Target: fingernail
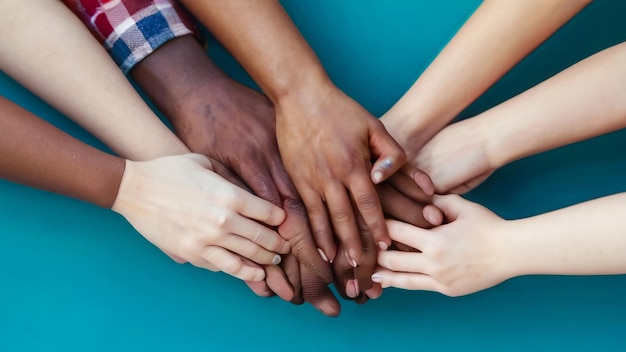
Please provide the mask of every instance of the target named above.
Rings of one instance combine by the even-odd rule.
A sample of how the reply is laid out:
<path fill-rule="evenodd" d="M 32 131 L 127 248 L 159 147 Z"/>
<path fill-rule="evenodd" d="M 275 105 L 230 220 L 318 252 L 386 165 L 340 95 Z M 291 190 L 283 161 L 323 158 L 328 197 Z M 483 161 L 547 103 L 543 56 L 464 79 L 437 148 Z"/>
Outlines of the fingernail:
<path fill-rule="evenodd" d="M 380 171 L 376 171 L 375 173 L 374 171 L 373 177 L 374 183 L 378 184 L 379 183 L 381 182 L 383 177 L 383 173 Z"/>
<path fill-rule="evenodd" d="M 386 170 L 391 168 L 392 166 L 392 161 L 388 158 L 387 158 L 380 163 L 380 167 L 385 169 Z"/>
<path fill-rule="evenodd" d="M 345 252 L 346 258 L 347 260 L 350 265 L 354 268 L 356 268 L 358 266 L 356 261 L 351 257 L 348 251 Z"/>
<path fill-rule="evenodd" d="M 277 255 L 276 254 L 272 260 L 272 264 L 275 265 L 279 265 L 277 264 L 281 263 L 281 259 L 282 260 L 281 256 Z"/>
<path fill-rule="evenodd" d="M 379 241 L 378 244 L 379 248 L 384 251 L 388 249 L 388 245 L 384 242 L 383 241 Z"/>
<path fill-rule="evenodd" d="M 382 296 L 382 292 L 378 292 L 374 293 L 370 295 L 367 296 L 371 299 L 377 299 L 381 297 Z"/>
<path fill-rule="evenodd" d="M 354 298 L 358 296 L 359 294 L 358 281 L 355 279 L 351 279 L 346 282 L 346 295 L 350 298 Z"/>
<path fill-rule="evenodd" d="M 330 262 L 328 258 L 323 251 L 319 248 L 317 248 L 317 250 L 321 257 L 325 262 Z"/>
<path fill-rule="evenodd" d="M 371 276 L 372 282 L 378 283 L 382 283 L 383 279 L 383 277 L 376 273 Z"/>

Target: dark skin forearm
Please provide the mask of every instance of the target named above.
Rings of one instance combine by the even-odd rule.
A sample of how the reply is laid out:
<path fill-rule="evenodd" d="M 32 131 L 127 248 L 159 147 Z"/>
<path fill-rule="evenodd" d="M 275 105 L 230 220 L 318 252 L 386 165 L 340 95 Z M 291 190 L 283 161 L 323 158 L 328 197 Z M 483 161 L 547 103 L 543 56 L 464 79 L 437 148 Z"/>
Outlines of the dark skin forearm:
<path fill-rule="evenodd" d="M 242 64 L 271 100 L 275 103 L 288 94 L 299 94 L 300 89 L 318 88 L 331 82 L 317 57 L 277 0 L 257 0 L 253 1 L 229 0 L 207 2 L 188 0 L 182 0 L 182 2 Z"/>
<path fill-rule="evenodd" d="M 137 64 L 131 71 L 132 76 L 151 99 L 172 123 L 178 135 L 182 138 L 187 134 L 187 130 L 194 127 L 194 123 L 201 123 L 201 121 L 189 120 L 196 115 L 183 113 L 184 107 L 200 88 L 217 90 L 222 83 L 229 78 L 209 59 L 202 47 L 192 35 L 172 39 L 160 47 L 153 53 Z"/>
<path fill-rule="evenodd" d="M 116 198 L 125 167 L 125 161 L 96 149 L 77 140 L 4 98 L 0 97 L 0 174 L 1 178 L 86 201 L 105 208 L 111 208 Z"/>

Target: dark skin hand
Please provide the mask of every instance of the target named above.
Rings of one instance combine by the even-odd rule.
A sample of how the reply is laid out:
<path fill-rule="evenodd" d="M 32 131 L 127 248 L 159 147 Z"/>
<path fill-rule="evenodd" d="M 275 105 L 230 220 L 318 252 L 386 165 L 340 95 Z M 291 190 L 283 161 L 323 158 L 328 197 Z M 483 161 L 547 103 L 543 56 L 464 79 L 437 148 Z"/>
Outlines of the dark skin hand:
<path fill-rule="evenodd" d="M 386 217 L 406 222 L 424 228 L 429 228 L 440 225 L 443 220 L 443 213 L 431 204 L 434 187 L 428 175 L 413 167 L 407 166 L 402 171 L 395 174 L 387 181 L 377 185 L 377 191 Z M 382 294 L 382 287 L 378 284 L 372 282 L 371 277 L 377 266 L 377 259 L 378 249 L 366 223 L 362 219 L 358 219 L 364 248 L 364 262 L 356 268 L 352 267 L 343 256 L 339 255 L 333 265 L 335 276 L 335 286 L 343 298 L 353 300 L 359 304 L 364 304 L 369 298 L 376 299 Z M 339 251 L 343 251 L 343 247 L 339 247 Z"/>
<path fill-rule="evenodd" d="M 287 213 L 287 218 L 277 231 L 290 242 L 294 255 L 327 282 L 332 281 L 332 274 L 328 264 L 321 259 L 317 252 L 309 228 L 304 207 L 293 184 L 283 166 L 278 150 L 275 134 L 275 116 L 272 104 L 261 94 L 230 79 L 211 62 L 198 42 L 191 35 L 174 39 L 161 47 L 135 67 L 131 73 L 135 79 L 171 121 L 177 134 L 193 152 L 201 153 L 219 161 L 236 174 L 254 194 L 283 207 Z"/>
<path fill-rule="evenodd" d="M 306 207 L 317 245 L 330 261 L 336 258 L 336 237 L 346 250 L 349 262 L 355 267 L 363 261 L 363 250 L 355 211 L 361 214 L 379 246 L 386 248 L 391 244 L 380 203 L 373 185 L 386 179 L 405 163 L 407 156 L 378 120 L 333 84 L 313 51 L 277 0 L 225 0 L 201 1 L 181 0 L 183 4 L 220 40 L 248 72 L 274 104 L 276 111 L 276 125 L 278 144 L 285 167 L 291 176 Z"/>
<path fill-rule="evenodd" d="M 271 296 L 275 294 L 288 301 L 302 304 L 302 298 L 311 296 L 309 288 L 300 282 L 315 282 L 315 287 L 331 282 L 333 277 L 330 265 L 322 260 L 317 251 L 310 232 L 305 209 L 293 185 L 282 164 L 276 143 L 273 105 L 261 94 L 230 79 L 212 63 L 198 42 L 190 36 L 175 39 L 167 43 L 137 65 L 131 73 L 135 79 L 170 120 L 177 134 L 192 151 L 207 155 L 220 161 L 236 175 L 222 175 L 233 183 L 244 186 L 257 195 L 284 208 L 288 218 L 277 228 L 280 235 L 289 240 L 295 257 L 286 256 L 280 266 L 266 266 L 266 282 L 247 282 L 248 286 L 259 296 Z M 339 311 L 325 301 L 316 298 L 309 301 L 327 315 L 336 315 Z M 312 278 L 320 276 L 319 283 Z"/>

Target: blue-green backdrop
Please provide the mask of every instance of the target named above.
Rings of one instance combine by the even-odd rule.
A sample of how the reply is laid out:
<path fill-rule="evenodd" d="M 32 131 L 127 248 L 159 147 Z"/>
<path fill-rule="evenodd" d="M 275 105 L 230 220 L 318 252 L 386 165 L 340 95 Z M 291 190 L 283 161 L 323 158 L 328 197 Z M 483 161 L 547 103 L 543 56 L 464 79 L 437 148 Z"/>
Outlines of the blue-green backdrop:
<path fill-rule="evenodd" d="M 0 180 L 0 350 L 270 350 L 274 351 L 367 350 L 623 350 L 626 330 L 626 276 L 592 277 L 526 277 L 513 279 L 494 288 L 462 298 L 448 298 L 435 293 L 388 290 L 380 299 L 361 306 L 345 301 L 340 318 L 325 318 L 310 306 L 293 306 L 278 299 L 258 299 L 240 282 L 223 275 L 173 263 L 140 236 L 120 217 L 109 211 L 63 197 Z M 414 1 L 408 0 L 291 0 L 282 2 L 322 60 L 336 84 L 375 114 L 380 115 L 406 90 L 480 2 L 476 0 Z M 469 196 L 506 218 L 524 217 L 626 189 L 626 133 L 622 131 L 520 161 L 500 170 Z M 620 0 L 597 0 L 504 78 L 462 115 L 470 116 L 516 94 L 590 54 L 626 39 L 626 3 Z M 101 147 L 93 138 L 10 79 L 0 73 L 0 93 L 83 140 Z M 228 73 L 245 82 L 251 82 L 238 65 L 220 48 L 214 45 L 209 52 Z"/>

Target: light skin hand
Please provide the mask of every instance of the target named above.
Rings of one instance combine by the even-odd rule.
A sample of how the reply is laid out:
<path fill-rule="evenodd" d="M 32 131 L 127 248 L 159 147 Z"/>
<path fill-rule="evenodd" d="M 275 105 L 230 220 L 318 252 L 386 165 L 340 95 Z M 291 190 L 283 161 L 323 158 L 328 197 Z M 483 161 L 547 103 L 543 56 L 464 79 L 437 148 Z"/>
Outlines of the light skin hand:
<path fill-rule="evenodd" d="M 198 153 L 179 156 L 165 157 L 146 162 L 127 162 L 119 192 L 112 209 L 121 214 L 147 239 L 166 253 L 200 267 L 214 271 L 220 270 L 243 280 L 256 281 L 265 279 L 265 272 L 259 265 L 248 263 L 244 257 L 258 264 L 277 264 L 281 261 L 278 253 L 289 253 L 289 244 L 267 226 L 278 226 L 284 219 L 285 215 L 283 210 L 235 186 L 211 171 L 213 162 Z"/>
<path fill-rule="evenodd" d="M 379 252 L 378 261 L 380 267 L 373 276 L 373 280 L 380 283 L 384 287 L 395 287 L 407 289 L 436 291 L 449 296 L 461 296 L 482 290 L 499 284 L 512 276 L 503 253 L 506 243 L 501 235 L 506 222 L 487 209 L 477 204 L 467 201 L 456 195 L 435 196 L 434 204 L 443 211 L 449 223 L 430 230 L 423 229 L 393 220 L 388 221 L 389 231 L 393 240 L 416 249 L 421 252 L 385 251 Z"/>
<path fill-rule="evenodd" d="M 497 167 L 487 151 L 487 138 L 482 128 L 490 128 L 481 123 L 481 119 L 471 118 L 452 124 L 445 128 L 432 139 L 415 155 L 409 155 L 409 163 L 422 169 L 431 176 L 437 193 L 441 194 L 450 193 L 465 193 L 476 187 L 492 174 Z"/>

